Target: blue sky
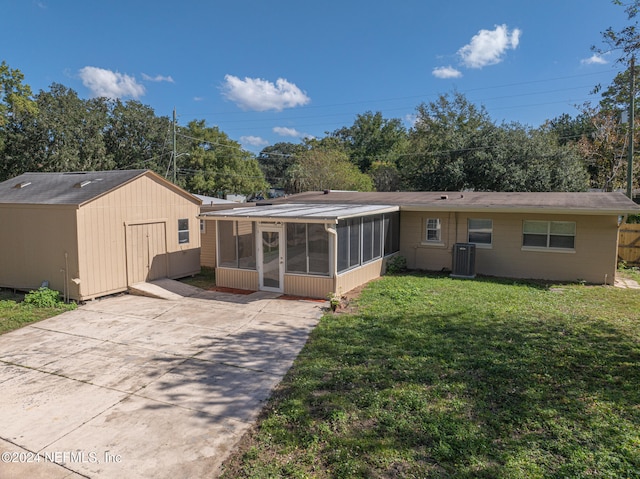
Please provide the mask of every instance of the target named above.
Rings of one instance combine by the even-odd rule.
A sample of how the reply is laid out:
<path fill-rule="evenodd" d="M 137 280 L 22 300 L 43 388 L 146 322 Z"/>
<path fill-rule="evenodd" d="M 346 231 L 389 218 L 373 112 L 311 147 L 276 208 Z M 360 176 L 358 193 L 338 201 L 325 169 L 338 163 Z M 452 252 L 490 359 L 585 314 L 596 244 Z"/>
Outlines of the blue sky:
<path fill-rule="evenodd" d="M 457 90 L 474 103 L 485 106 L 492 119 L 499 123 L 516 121 L 534 127 L 563 113 L 578 114 L 575 105 L 599 99 L 589 93 L 597 83 L 607 86 L 623 67 L 615 62 L 616 55 L 594 56 L 589 47 L 602 44 L 601 32 L 610 27 L 618 30 L 627 24 L 624 9 L 608 0 L 463 0 L 457 1 L 397 0 L 393 1 L 329 0 L 314 2 L 283 0 L 183 1 L 0 0 L 3 29 L 0 58 L 25 75 L 25 81 L 37 92 L 57 82 L 74 89 L 81 97 L 106 96 L 137 100 L 153 108 L 158 116 L 171 116 L 174 106 L 182 126 L 194 119 L 204 119 L 209 126 L 217 126 L 250 151 L 259 152 L 264 146 L 282 141 L 297 142 L 304 136 L 320 137 L 339 128 L 352 125 L 358 113 L 381 111 L 385 118 L 401 118 L 409 128 L 416 106 Z"/>

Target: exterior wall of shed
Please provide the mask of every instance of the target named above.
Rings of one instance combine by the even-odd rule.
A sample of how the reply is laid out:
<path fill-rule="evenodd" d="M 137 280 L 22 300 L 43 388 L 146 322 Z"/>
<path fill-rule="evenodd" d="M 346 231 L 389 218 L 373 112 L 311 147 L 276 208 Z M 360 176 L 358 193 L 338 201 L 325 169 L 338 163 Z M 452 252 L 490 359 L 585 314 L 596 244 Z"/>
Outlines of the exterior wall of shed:
<path fill-rule="evenodd" d="M 199 205 L 166 187 L 152 177 L 143 176 L 83 206 L 78 211 L 78 277 L 81 278 L 79 299 L 89 299 L 126 290 L 128 286 L 126 233 L 128 225 L 159 223 L 164 223 L 165 229 L 166 253 L 163 258 L 154 258 L 154 261 L 165 261 L 167 277 L 176 278 L 198 273 L 200 269 L 200 254 Z M 189 243 L 178 244 L 178 219 L 189 219 Z"/>
<path fill-rule="evenodd" d="M 39 288 L 43 281 L 48 281 L 50 288 L 61 292 L 65 291 L 65 277 L 69 278 L 69 296 L 74 299 L 77 295 L 77 287 L 70 279 L 75 278 L 78 270 L 78 262 L 76 228 L 76 207 L 28 205 L 0 205 L 0 269 L 0 287 L 12 288 L 22 290 L 30 290 Z"/>
<path fill-rule="evenodd" d="M 616 274 L 618 235 L 617 216 L 607 216 L 491 213 L 417 212 L 401 211 L 400 253 L 406 257 L 409 268 L 436 271 L 452 269 L 452 249 L 456 242 L 467 242 L 467 222 L 468 218 L 489 219 L 493 220 L 492 246 L 488 247 L 481 245 L 476 247 L 476 273 L 485 275 L 527 279 L 538 279 L 558 281 L 576 281 L 581 280 L 597 284 L 613 284 Z M 557 221 L 571 221 L 576 223 L 575 248 L 569 251 L 549 250 L 533 250 L 522 249 L 524 220 Z M 430 218 L 439 218 L 441 222 L 441 241 L 437 244 L 426 243 L 426 221 Z"/>

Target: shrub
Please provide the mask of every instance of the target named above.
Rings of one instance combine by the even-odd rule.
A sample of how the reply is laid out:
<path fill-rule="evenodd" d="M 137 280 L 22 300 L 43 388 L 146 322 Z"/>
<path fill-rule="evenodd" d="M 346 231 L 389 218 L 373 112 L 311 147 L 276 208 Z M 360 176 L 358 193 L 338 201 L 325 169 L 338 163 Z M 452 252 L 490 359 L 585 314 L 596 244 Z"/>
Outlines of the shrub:
<path fill-rule="evenodd" d="M 41 308 L 54 308 L 64 304 L 58 291 L 52 290 L 46 287 L 42 287 L 37 290 L 31 291 L 25 295 L 24 303 Z"/>
<path fill-rule="evenodd" d="M 395 274 L 407 271 L 407 261 L 405 257 L 400 255 L 396 255 L 391 258 L 387 261 L 386 270 L 386 274 Z"/>

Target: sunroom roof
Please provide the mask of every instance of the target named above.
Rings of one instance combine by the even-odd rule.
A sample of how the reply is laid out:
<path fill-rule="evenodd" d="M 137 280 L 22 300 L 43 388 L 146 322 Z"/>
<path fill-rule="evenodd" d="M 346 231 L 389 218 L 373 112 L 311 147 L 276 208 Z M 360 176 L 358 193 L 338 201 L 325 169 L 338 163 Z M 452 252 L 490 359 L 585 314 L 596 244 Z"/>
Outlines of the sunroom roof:
<path fill-rule="evenodd" d="M 272 204 L 262 206 L 245 207 L 202 213 L 200 218 L 221 219 L 244 219 L 289 222 L 295 221 L 322 222 L 335 222 L 340 219 L 356 217 L 398 211 L 400 207 L 391 205 L 368 205 L 346 204 Z"/>

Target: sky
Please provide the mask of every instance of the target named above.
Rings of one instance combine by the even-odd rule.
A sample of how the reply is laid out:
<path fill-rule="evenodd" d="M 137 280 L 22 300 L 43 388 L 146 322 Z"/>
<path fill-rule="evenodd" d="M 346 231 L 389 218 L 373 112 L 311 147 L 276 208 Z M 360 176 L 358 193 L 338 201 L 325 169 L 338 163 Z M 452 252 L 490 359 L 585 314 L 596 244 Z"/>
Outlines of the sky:
<path fill-rule="evenodd" d="M 609 26 L 618 31 L 628 24 L 624 8 L 606 0 L 393 0 L 328 0 L 313 2 L 286 0 L 186 0 L 169 2 L 164 0 L 0 0 L 1 23 L 0 60 L 21 71 L 35 94 L 57 82 L 75 90 L 82 99 L 100 96 L 138 101 L 153 108 L 157 116 L 171 117 L 175 107 L 178 124 L 185 125 L 193 120 L 205 120 L 254 153 L 281 141 L 297 143 L 306 137 L 320 137 L 354 123 L 359 113 L 381 112 L 385 118 L 400 118 L 408 129 L 413 125 L 417 105 L 437 100 L 440 95 L 460 92 L 476 105 L 484 106 L 495 123 L 514 122 L 534 127 L 565 113 L 575 116 L 580 112 L 575 106 L 600 100 L 590 92 L 599 84 L 606 87 L 623 68 L 615 52 L 596 56 L 590 47 L 603 47 L 602 34 Z"/>

